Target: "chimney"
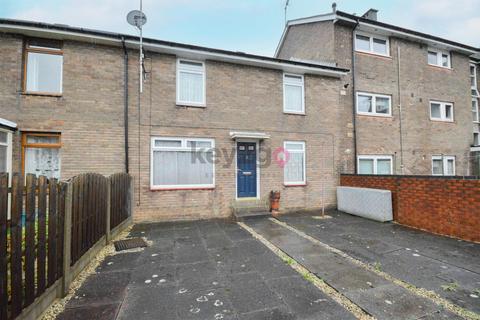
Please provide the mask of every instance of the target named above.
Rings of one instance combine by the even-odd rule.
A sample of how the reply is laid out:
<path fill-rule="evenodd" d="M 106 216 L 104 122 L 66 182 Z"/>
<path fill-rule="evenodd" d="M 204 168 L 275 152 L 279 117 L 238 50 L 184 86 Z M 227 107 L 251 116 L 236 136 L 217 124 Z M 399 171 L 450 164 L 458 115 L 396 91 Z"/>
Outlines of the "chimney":
<path fill-rule="evenodd" d="M 332 9 L 333 13 L 336 13 L 337 9 L 337 5 L 334 1 L 332 4 Z"/>
<path fill-rule="evenodd" d="M 370 8 L 366 13 L 362 15 L 362 17 L 370 20 L 377 21 L 377 16 L 378 10 L 376 9 Z"/>

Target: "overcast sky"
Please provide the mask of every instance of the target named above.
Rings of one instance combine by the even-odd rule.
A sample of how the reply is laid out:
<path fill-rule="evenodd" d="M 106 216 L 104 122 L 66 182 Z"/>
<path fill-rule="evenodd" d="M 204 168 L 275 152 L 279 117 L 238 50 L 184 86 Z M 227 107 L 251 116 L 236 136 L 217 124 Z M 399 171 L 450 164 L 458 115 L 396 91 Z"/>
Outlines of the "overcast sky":
<path fill-rule="evenodd" d="M 159 39 L 272 56 L 284 27 L 284 0 L 144 0 L 144 8 L 148 21 L 144 29 L 145 36 Z M 370 8 L 378 8 L 380 21 L 410 28 L 474 46 L 480 47 L 480 0 L 362 0 L 336 0 L 339 10 L 360 15 Z M 135 30 L 126 23 L 125 16 L 130 10 L 139 8 L 139 0 L 1 0 L 0 17 L 66 24 L 73 26 L 135 34 Z M 287 18 L 291 19 L 330 12 L 332 1 L 312 0 L 290 0 Z"/>

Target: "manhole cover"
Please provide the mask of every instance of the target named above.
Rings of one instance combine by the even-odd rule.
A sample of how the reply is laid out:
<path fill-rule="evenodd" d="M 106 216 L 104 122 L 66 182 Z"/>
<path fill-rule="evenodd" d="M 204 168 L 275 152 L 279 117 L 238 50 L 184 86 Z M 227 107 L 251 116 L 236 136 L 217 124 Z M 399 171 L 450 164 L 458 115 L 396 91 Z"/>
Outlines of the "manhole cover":
<path fill-rule="evenodd" d="M 132 238 L 130 239 L 115 241 L 114 244 L 116 251 L 120 251 L 137 248 L 146 247 L 147 247 L 147 243 L 141 238 Z"/>

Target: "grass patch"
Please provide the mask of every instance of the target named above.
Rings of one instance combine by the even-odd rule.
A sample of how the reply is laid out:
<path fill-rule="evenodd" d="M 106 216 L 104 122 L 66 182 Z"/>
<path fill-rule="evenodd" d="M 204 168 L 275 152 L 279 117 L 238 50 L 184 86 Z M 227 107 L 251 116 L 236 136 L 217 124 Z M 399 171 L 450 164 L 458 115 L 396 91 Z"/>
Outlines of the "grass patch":
<path fill-rule="evenodd" d="M 457 282 L 453 282 L 445 285 L 442 285 L 441 287 L 444 291 L 455 292 L 457 291 L 458 287 L 459 286 Z"/>

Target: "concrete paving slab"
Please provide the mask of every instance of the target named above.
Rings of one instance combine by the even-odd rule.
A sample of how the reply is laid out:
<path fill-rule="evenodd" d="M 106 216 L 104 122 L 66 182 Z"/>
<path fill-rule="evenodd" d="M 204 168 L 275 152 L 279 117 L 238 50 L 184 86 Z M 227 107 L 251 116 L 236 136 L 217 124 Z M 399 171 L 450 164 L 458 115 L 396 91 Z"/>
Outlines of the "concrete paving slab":
<path fill-rule="evenodd" d="M 224 289 L 217 289 L 215 290 L 205 289 L 193 292 L 189 291 L 184 293 L 178 293 L 175 297 L 175 307 L 178 319 L 193 319 L 197 320 L 212 319 L 237 319 L 234 311 Z"/>
<path fill-rule="evenodd" d="M 181 264 L 176 266 L 175 275 L 178 285 L 189 290 L 200 290 L 226 286 L 225 285 L 225 276 L 220 273 L 215 262 L 211 261 L 204 262 L 200 262 L 191 264 Z"/>
<path fill-rule="evenodd" d="M 112 304 L 106 304 L 95 306 L 88 305 L 83 307 L 75 308 L 68 308 L 56 318 L 59 320 L 83 320 L 87 319 L 106 320 L 115 319 L 122 303 L 114 303 Z"/>
<path fill-rule="evenodd" d="M 239 315 L 239 320 L 290 320 L 299 319 L 294 314 L 289 311 L 287 307 L 283 306 L 264 310 L 256 311 Z"/>
<path fill-rule="evenodd" d="M 139 252 L 120 252 L 114 255 L 106 257 L 104 261 L 97 267 L 96 272 L 106 272 L 124 270 L 129 270 L 135 267 L 140 256 Z"/>

